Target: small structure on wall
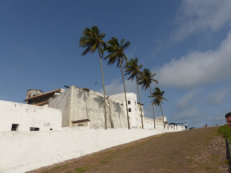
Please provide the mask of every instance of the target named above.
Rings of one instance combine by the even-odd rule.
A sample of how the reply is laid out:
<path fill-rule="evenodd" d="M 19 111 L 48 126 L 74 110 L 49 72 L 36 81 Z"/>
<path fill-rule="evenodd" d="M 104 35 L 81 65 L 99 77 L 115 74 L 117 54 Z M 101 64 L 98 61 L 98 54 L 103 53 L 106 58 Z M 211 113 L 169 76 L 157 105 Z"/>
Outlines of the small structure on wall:
<path fill-rule="evenodd" d="M 27 91 L 27 96 L 25 100 L 24 101 L 28 104 L 30 104 L 38 106 L 43 106 L 48 105 L 49 99 L 50 99 L 57 96 L 58 95 L 63 92 L 64 92 L 64 89 L 56 89 L 45 93 L 44 94 L 42 90 L 35 89 L 31 89 Z"/>

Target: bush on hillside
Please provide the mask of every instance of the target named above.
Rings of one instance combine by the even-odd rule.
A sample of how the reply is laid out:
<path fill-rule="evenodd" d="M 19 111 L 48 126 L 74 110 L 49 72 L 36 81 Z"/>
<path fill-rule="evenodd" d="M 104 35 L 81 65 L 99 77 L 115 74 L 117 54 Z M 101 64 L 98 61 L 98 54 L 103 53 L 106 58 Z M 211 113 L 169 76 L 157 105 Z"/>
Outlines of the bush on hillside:
<path fill-rule="evenodd" d="M 220 133 L 223 137 L 228 139 L 231 144 L 231 127 L 227 125 L 226 125 L 219 127 L 219 131 L 218 129 L 219 135 Z"/>

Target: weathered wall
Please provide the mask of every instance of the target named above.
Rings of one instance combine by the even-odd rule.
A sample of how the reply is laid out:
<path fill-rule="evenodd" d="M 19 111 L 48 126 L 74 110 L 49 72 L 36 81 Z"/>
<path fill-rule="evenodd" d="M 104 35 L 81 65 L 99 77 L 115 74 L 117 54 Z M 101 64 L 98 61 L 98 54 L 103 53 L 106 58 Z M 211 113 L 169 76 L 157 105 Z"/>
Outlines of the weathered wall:
<path fill-rule="evenodd" d="M 40 129 L 38 130 L 48 130 L 52 129 L 55 130 L 59 130 L 61 127 L 62 118 L 61 111 L 55 109 L 36 106 L 31 105 L 5 101 L 0 100 L 0 131 L 11 131 L 11 128 L 12 124 L 19 124 L 18 131 L 29 131 L 31 126 L 32 127 L 36 127 Z"/>
<path fill-rule="evenodd" d="M 57 108 L 63 110 L 63 126 L 65 127 L 71 125 L 72 120 L 73 121 L 85 119 L 90 119 L 90 128 L 104 128 L 105 121 L 104 114 L 104 99 L 102 94 L 95 92 L 91 90 L 86 90 L 72 86 L 61 94 L 55 98 L 50 100 L 49 107 Z M 111 101 L 110 98 L 107 102 L 106 111 L 107 109 L 107 124 L 108 128 L 114 127 L 115 128 L 127 128 L 127 120 L 123 106 L 121 106 L 119 102 Z"/>
<path fill-rule="evenodd" d="M 129 111 L 128 113 L 130 120 L 130 127 L 133 128 L 142 128 L 140 112 L 137 102 L 137 97 L 135 93 L 128 93 L 126 94 L 128 103 L 128 109 L 130 109 L 130 113 Z M 126 110 L 126 106 L 124 93 L 119 93 L 121 94 L 112 95 L 108 98 L 112 98 L 111 99 L 119 102 L 123 104 L 124 110 L 125 112 Z M 143 110 L 142 112 L 142 116 L 144 116 Z"/>
<path fill-rule="evenodd" d="M 76 87 L 71 87 L 73 92 L 71 104 L 71 110 L 70 115 L 72 120 L 78 120 L 87 118 L 91 120 L 90 124 L 91 128 L 104 128 L 105 119 L 104 116 L 104 100 L 103 95 L 100 94 L 91 90 L 87 91 Z M 107 123 L 108 127 L 112 127 L 112 123 L 114 126 L 114 128 L 122 128 L 127 127 L 127 120 L 122 106 L 118 102 L 110 101 L 108 99 L 106 108 L 107 112 Z M 109 101 L 110 103 L 110 108 L 109 105 Z"/>
<path fill-rule="evenodd" d="M 156 117 L 156 122 L 155 120 L 156 125 L 156 129 L 164 129 L 164 128 L 168 130 L 168 129 L 171 130 L 179 131 L 181 130 L 185 130 L 185 127 L 181 125 L 177 125 L 177 126 L 165 124 L 165 128 L 163 124 L 163 119 L 162 117 Z M 153 119 L 144 117 L 144 128 L 147 129 L 154 129 L 154 121 Z M 164 117 L 165 121 L 166 119 L 166 117 Z"/>
<path fill-rule="evenodd" d="M 70 159 L 75 158 L 111 147 L 126 143 L 153 135 L 163 133 L 171 130 L 155 130 L 134 129 L 130 130 L 124 129 L 110 129 L 106 130 L 102 129 L 93 130 L 77 130 L 76 128 L 72 129 L 70 129 L 60 131 L 26 132 L 0 132 L 0 151 L 1 155 L 0 160 L 0 173 L 21 173 L 38 168 L 60 162 Z"/>
<path fill-rule="evenodd" d="M 59 109 L 62 111 L 62 126 L 65 127 L 70 126 L 70 114 L 72 94 L 72 90 L 73 89 L 69 88 L 68 89 L 64 91 L 59 95 L 54 98 L 50 99 L 49 102 L 48 107 Z"/>
<path fill-rule="evenodd" d="M 153 119 L 144 117 L 144 128 L 147 129 L 154 129 L 154 120 Z M 160 117 L 156 117 L 155 121 L 156 127 L 156 129 L 163 129 L 164 128 L 163 123 L 163 119 Z M 167 128 L 167 125 L 166 126 Z"/>

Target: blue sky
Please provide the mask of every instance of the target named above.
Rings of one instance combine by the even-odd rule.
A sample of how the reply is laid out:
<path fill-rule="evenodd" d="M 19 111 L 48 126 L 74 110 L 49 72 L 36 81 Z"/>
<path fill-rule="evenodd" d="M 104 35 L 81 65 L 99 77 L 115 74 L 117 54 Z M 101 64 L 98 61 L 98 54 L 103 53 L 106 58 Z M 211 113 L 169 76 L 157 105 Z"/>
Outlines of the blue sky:
<path fill-rule="evenodd" d="M 37 88 L 47 91 L 62 87 L 66 85 L 74 85 L 100 91 L 102 90 L 101 77 L 97 55 L 93 54 L 81 57 L 82 50 L 79 46 L 78 41 L 84 28 L 96 25 L 106 34 L 105 41 L 113 36 L 129 40 L 131 45 L 126 52 L 129 58 L 138 57 L 143 66 L 150 69 L 157 74 L 160 88 L 166 91 L 166 96 L 168 100 L 164 105 L 164 112 L 168 118 L 169 122 L 188 122 L 189 126 L 201 126 L 205 124 L 212 125 L 224 123 L 224 113 L 231 111 L 230 89 L 231 85 L 231 14 L 231 0 L 180 0 L 176 1 L 168 0 L 162 1 L 142 0 L 125 1 L 119 0 L 115 1 L 103 0 L 94 1 L 56 0 L 42 0 L 38 1 L 22 0 L 0 0 L 0 77 L 1 81 L 0 90 L 0 99 L 21 102 L 25 98 L 27 89 Z M 105 78 L 107 93 L 111 94 L 122 92 L 122 86 L 120 72 L 115 66 L 107 66 L 104 61 Z M 142 91 L 142 100 L 145 106 L 145 112 L 147 116 L 151 116 L 151 110 L 148 92 Z M 127 82 L 128 91 L 135 91 L 135 86 L 133 82 Z M 156 114 L 160 115 L 159 109 Z"/>

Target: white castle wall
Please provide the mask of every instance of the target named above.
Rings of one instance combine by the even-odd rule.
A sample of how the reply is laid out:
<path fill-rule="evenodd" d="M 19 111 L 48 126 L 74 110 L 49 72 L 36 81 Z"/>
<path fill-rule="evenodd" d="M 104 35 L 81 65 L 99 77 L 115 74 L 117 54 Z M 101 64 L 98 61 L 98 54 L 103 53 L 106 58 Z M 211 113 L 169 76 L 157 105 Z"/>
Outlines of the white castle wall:
<path fill-rule="evenodd" d="M 48 108 L 19 103 L 13 102 L 4 101 L 0 100 L 0 132 L 3 131 L 11 131 L 12 124 L 18 124 L 18 126 L 17 130 L 20 131 L 29 131 L 31 127 L 35 127 L 40 129 L 38 130 L 57 130 L 61 129 L 61 125 L 62 119 L 61 111 L 57 109 Z"/>
<path fill-rule="evenodd" d="M 0 151 L 1 155 L 0 160 L 0 173 L 21 173 L 60 162 L 70 159 L 75 158 L 98 151 L 115 146 L 150 136 L 166 132 L 170 132 L 174 130 L 169 129 L 163 130 L 155 130 L 133 129 L 130 130 L 126 129 L 111 129 L 105 130 L 101 129 L 93 130 L 95 129 L 81 130 L 67 128 L 67 130 L 55 131 L 24 132 L 0 132 Z"/>
<path fill-rule="evenodd" d="M 128 109 L 130 109 L 131 112 L 128 112 L 130 120 L 130 127 L 133 128 L 142 128 L 141 121 L 140 111 L 137 102 L 137 97 L 135 93 L 127 93 Z M 111 95 L 109 98 L 113 100 L 117 101 L 121 103 L 123 103 L 124 110 L 126 113 L 126 106 L 124 93 L 119 93 L 121 94 Z M 142 116 L 144 116 L 143 114 L 143 110 L 142 112 Z"/>
<path fill-rule="evenodd" d="M 63 115 L 63 127 L 72 126 L 72 121 L 80 120 L 85 119 L 89 119 L 91 128 L 105 128 L 104 107 L 104 99 L 103 95 L 97 92 L 80 88 L 74 86 L 69 87 L 65 92 L 54 98 L 49 101 L 49 107 L 55 108 L 62 109 Z M 124 108 L 121 103 L 110 99 L 108 99 L 106 104 L 107 116 L 107 127 L 110 128 L 112 127 L 117 128 L 127 128 L 127 120 Z"/>
<path fill-rule="evenodd" d="M 144 128 L 147 129 L 154 129 L 154 122 L 153 118 L 150 118 L 144 117 Z M 164 118 L 164 121 L 167 121 L 167 118 L 164 116 L 165 117 L 160 116 L 162 117 L 156 117 L 155 121 L 156 129 L 162 129 L 164 128 L 163 119 Z M 165 124 L 166 129 L 168 126 L 168 124 Z"/>

